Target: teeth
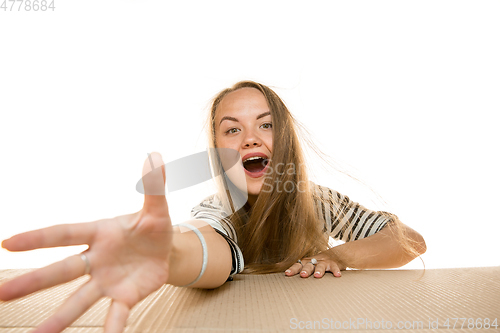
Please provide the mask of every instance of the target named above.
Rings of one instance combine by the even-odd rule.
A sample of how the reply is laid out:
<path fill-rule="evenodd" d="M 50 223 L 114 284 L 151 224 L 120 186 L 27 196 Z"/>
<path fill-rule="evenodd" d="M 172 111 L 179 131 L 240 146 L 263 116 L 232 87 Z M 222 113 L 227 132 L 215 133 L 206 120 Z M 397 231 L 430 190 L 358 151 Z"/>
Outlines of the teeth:
<path fill-rule="evenodd" d="M 263 157 L 255 156 L 256 157 L 251 157 L 247 159 L 244 161 L 242 162 L 245 162 L 258 159 L 264 159 Z"/>

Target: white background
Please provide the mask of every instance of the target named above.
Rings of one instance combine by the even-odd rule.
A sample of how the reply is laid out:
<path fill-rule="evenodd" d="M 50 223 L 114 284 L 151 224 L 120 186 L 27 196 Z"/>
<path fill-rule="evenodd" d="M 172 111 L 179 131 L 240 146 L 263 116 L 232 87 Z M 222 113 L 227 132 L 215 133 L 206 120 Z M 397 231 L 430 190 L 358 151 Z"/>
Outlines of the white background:
<path fill-rule="evenodd" d="M 308 160 L 317 170 L 317 182 L 334 188 L 366 206 L 391 211 L 424 236 L 428 249 L 423 258 L 427 268 L 500 265 L 498 246 L 499 225 L 498 200 L 500 81 L 500 3 L 496 1 L 227 1 L 65 1 L 55 1 L 56 10 L 43 12 L 11 11 L 0 11 L 0 159 L 0 239 L 25 231 L 55 224 L 89 221 L 134 212 L 141 208 L 142 196 L 134 190 L 148 152 L 159 151 L 166 162 L 204 150 L 206 142 L 202 127 L 210 100 L 217 92 L 241 79 L 251 79 L 272 86 L 307 129 L 321 149 L 386 200 L 383 206 L 366 187 L 333 172 L 322 172 L 312 157 Z M 0 268 L 40 267 L 83 250 L 84 246 L 14 254 L 0 249 Z M 205 184 L 170 194 L 168 198 L 174 224 L 189 218 L 190 209 L 212 190 Z M 404 268 L 422 268 L 422 262 L 416 260 Z"/>

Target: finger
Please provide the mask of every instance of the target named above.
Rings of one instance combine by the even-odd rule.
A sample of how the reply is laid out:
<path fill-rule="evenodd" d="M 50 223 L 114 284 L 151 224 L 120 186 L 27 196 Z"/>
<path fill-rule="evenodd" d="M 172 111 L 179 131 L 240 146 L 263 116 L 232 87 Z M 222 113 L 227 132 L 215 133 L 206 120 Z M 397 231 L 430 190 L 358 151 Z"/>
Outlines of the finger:
<path fill-rule="evenodd" d="M 321 261 L 316 265 L 314 272 L 314 276 L 315 278 L 319 278 L 323 277 L 326 269 L 327 268 L 325 263 Z"/>
<path fill-rule="evenodd" d="M 6 301 L 25 296 L 34 292 L 55 286 L 60 284 L 65 283 L 82 276 L 85 270 L 85 264 L 79 256 L 72 256 L 63 260 L 37 270 L 28 273 L 6 282 L 0 286 L 0 300 Z"/>
<path fill-rule="evenodd" d="M 96 283 L 91 279 L 67 299 L 55 314 L 42 323 L 34 332 L 60 332 L 70 325 L 84 313 L 98 300 L 103 296 Z"/>
<path fill-rule="evenodd" d="M 301 277 L 309 277 L 314 271 L 315 267 L 311 262 L 307 262 L 309 263 L 304 264 L 304 266 L 301 271 L 300 273 Z"/>
<path fill-rule="evenodd" d="M 335 277 L 341 277 L 341 271 L 337 263 L 334 262 L 330 264 L 330 268 L 326 270 L 332 272 Z"/>
<path fill-rule="evenodd" d="M 37 230 L 30 231 L 16 235 L 2 242 L 2 247 L 10 251 L 26 251 L 41 248 L 76 245 L 89 244 L 94 236 L 97 222 L 86 222 L 88 223 L 66 224 L 53 226 Z"/>
<path fill-rule="evenodd" d="M 295 275 L 299 273 L 303 266 L 301 263 L 295 263 L 295 264 L 291 266 L 288 270 L 285 271 L 285 275 L 290 276 L 291 276 Z"/>
<path fill-rule="evenodd" d="M 106 319 L 104 330 L 105 333 L 119 333 L 123 332 L 130 310 L 128 306 L 124 303 L 116 301 L 113 301 L 109 309 Z"/>
<path fill-rule="evenodd" d="M 165 190 L 165 180 L 166 180 L 163 160 L 159 153 L 154 152 L 149 154 L 144 164 L 142 174 L 143 175 L 142 179 L 145 196 L 144 209 L 150 212 L 154 212 L 160 210 L 162 213 L 166 207 Z"/>

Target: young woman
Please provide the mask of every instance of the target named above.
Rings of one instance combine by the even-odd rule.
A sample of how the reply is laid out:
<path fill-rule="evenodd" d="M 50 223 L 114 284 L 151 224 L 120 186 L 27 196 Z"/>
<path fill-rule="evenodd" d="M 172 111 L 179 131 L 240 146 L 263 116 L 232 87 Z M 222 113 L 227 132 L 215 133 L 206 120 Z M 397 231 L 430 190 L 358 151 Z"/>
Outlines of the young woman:
<path fill-rule="evenodd" d="M 10 300 L 90 274 L 92 278 L 70 297 L 58 311 L 37 329 L 41 332 L 60 332 L 80 316 L 100 298 L 106 296 L 113 299 L 105 324 L 105 332 L 123 331 L 130 308 L 165 283 L 196 288 L 216 288 L 238 273 L 268 273 L 285 271 L 285 275 L 322 278 L 327 271 L 339 278 L 346 267 L 362 269 L 400 267 L 425 252 L 425 242 L 417 232 L 401 223 L 395 215 L 369 210 L 337 192 L 309 181 L 293 118 L 280 98 L 268 86 L 245 80 L 223 91 L 214 99 L 209 119 L 210 146 L 215 153 L 211 159 L 214 169 L 224 168 L 224 158 L 219 153 L 225 149 L 238 152 L 242 159 L 223 177 L 218 177 L 218 192 L 195 207 L 192 212 L 193 219 L 180 225 L 172 226 L 164 193 L 165 170 L 159 153 L 152 153 L 144 163 L 143 178 L 145 197 L 143 209 L 133 214 L 87 223 L 60 225 L 24 233 L 3 241 L 2 246 L 12 252 L 59 246 L 89 244 L 89 249 L 83 253 L 26 274 L 0 285 L 0 300 Z M 341 245 L 329 249 L 328 236 L 346 241 Z M 240 193 L 246 198 L 244 206 L 235 204 Z"/>

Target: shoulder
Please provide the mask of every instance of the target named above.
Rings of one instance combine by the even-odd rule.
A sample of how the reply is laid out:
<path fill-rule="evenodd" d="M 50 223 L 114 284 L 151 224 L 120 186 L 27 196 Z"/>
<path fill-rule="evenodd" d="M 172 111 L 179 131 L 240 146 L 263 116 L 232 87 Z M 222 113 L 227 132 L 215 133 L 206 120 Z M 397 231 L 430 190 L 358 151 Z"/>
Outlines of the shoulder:
<path fill-rule="evenodd" d="M 204 198 L 199 204 L 192 208 L 191 213 L 192 218 L 205 220 L 207 222 L 215 229 L 224 235 L 236 240 L 236 234 L 233 229 L 229 218 L 229 214 L 224 210 L 223 205 L 216 194 Z"/>
<path fill-rule="evenodd" d="M 214 209 L 221 208 L 222 206 L 216 194 L 213 194 L 205 198 L 197 205 L 192 209 L 199 207 L 202 208 L 207 208 Z"/>
<path fill-rule="evenodd" d="M 194 207 L 191 209 L 192 214 L 196 214 L 202 212 L 209 212 L 213 213 L 217 212 L 218 215 L 226 215 L 228 214 L 224 214 L 224 207 L 222 203 L 217 194 L 212 194 L 204 199 Z"/>
<path fill-rule="evenodd" d="M 325 186 L 319 185 L 311 181 L 310 182 L 310 187 L 311 193 L 315 201 L 319 201 L 326 202 L 324 201 L 333 202 L 338 202 L 343 200 L 343 195 L 342 195 L 338 192 L 330 188 Z"/>

